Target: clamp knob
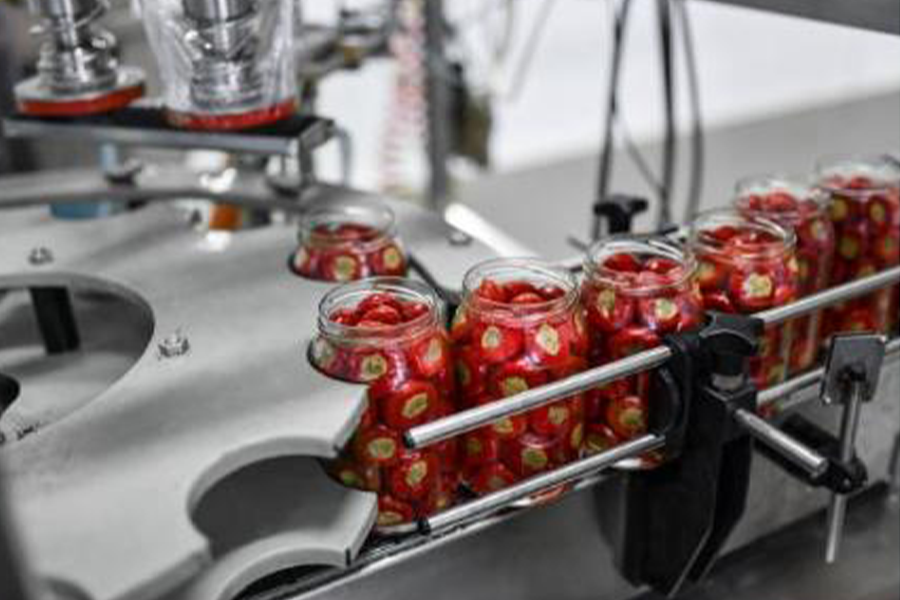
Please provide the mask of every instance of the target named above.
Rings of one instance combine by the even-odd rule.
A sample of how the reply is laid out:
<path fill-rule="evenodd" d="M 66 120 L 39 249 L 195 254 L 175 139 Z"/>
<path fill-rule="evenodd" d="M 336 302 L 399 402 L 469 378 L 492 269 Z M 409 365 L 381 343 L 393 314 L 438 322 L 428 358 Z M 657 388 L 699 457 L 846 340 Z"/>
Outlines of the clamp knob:
<path fill-rule="evenodd" d="M 714 377 L 740 378 L 742 383 L 745 375 L 746 360 L 758 353 L 764 326 L 761 320 L 746 316 L 712 312 L 708 318 L 706 326 L 700 331 L 699 336 L 706 351 L 709 369 Z"/>
<path fill-rule="evenodd" d="M 650 203 L 644 198 L 621 194 L 614 194 L 594 205 L 594 214 L 600 220 L 605 219 L 607 226 L 607 233 L 614 234 L 631 232 L 634 218 L 648 209 Z"/>

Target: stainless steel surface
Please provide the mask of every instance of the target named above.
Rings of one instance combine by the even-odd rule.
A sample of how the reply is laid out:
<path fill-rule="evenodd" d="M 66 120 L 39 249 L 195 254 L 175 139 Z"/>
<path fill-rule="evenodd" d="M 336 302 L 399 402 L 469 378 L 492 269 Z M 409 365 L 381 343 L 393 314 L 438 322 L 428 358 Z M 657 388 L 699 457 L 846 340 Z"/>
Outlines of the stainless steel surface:
<path fill-rule="evenodd" d="M 7 498 L 7 490 L 3 466 L 0 462 L 0 574 L 0 597 L 4 600 L 37 600 L 30 566 L 25 562 L 21 547 L 18 529 L 14 524 L 13 518 Z"/>
<path fill-rule="evenodd" d="M 900 34 L 900 12 L 897 8 L 896 0 L 722 0 L 714 0 L 721 3 L 800 17 L 887 33 Z"/>
<path fill-rule="evenodd" d="M 207 149 L 232 152 L 268 155 L 299 156 L 302 152 L 311 152 L 334 138 L 335 131 L 333 123 L 327 120 L 318 120 L 307 123 L 303 131 L 290 132 L 282 136 L 256 134 L 252 132 L 232 133 L 218 133 L 211 131 L 194 131 L 169 127 L 163 128 L 133 127 L 116 123 L 104 123 L 89 121 L 58 121 L 20 117 L 3 119 L 3 132 L 5 136 L 16 138 L 60 140 L 175 149 Z M 90 177 L 91 171 L 85 171 L 84 176 Z"/>
<path fill-rule="evenodd" d="M 185 14 L 194 19 L 211 22 L 223 22 L 242 17 L 249 13 L 254 7 L 254 0 L 183 0 Z"/>
<path fill-rule="evenodd" d="M 822 561 L 820 550 L 825 538 L 822 526 L 823 513 L 818 512 L 788 525 L 781 530 L 725 557 L 713 571 L 708 580 L 697 589 L 686 593 L 681 600 L 896 600 L 900 594 L 900 571 L 897 567 L 900 556 L 900 505 L 880 489 L 851 500 L 848 512 L 845 539 L 846 551 L 837 563 L 829 566 Z M 648 594 L 638 600 L 660 600 Z"/>
<path fill-rule="evenodd" d="M 748 411 L 741 409 L 734 411 L 734 417 L 747 431 L 752 437 L 768 446 L 814 477 L 823 475 L 829 466 L 827 458 L 800 443 L 763 419 Z"/>
<path fill-rule="evenodd" d="M 900 266 L 896 266 L 873 275 L 847 283 L 801 299 L 787 305 L 775 308 L 755 314 L 756 317 L 764 321 L 767 326 L 771 326 L 783 323 L 791 319 L 809 314 L 823 308 L 861 296 L 896 283 L 900 282 Z"/>
<path fill-rule="evenodd" d="M 599 386 L 624 377 L 646 371 L 664 364 L 671 357 L 672 352 L 668 347 L 660 346 L 603 366 L 591 369 L 556 382 L 531 389 L 498 401 L 460 412 L 436 421 L 410 429 L 405 437 L 408 446 L 412 448 L 421 448 L 472 430 L 500 419 L 524 412 Z"/>
<path fill-rule="evenodd" d="M 495 512 L 508 507 L 539 492 L 551 490 L 555 487 L 614 466 L 620 461 L 638 457 L 647 452 L 663 447 L 666 439 L 656 435 L 646 435 L 624 443 L 604 452 L 582 459 L 545 473 L 531 477 L 511 486 L 453 507 L 427 519 L 425 523 L 427 531 L 440 531 Z"/>
<path fill-rule="evenodd" d="M 37 77 L 27 80 L 16 86 L 16 95 L 20 101 L 86 100 L 122 88 L 141 86 L 144 76 L 134 69 L 120 70 L 117 57 L 118 47 L 115 37 L 107 31 L 94 28 L 93 23 L 104 13 L 108 3 L 97 0 L 38 0 L 30 3 L 32 14 L 42 22 L 38 31 L 46 35 L 47 39 L 40 47 Z"/>
<path fill-rule="evenodd" d="M 855 458 L 855 444 L 865 392 L 864 382 L 857 381 L 852 383 L 849 392 L 849 396 L 844 403 L 840 435 L 840 449 L 839 460 L 843 463 L 847 464 Z M 829 505 L 827 520 L 827 536 L 825 561 L 831 565 L 837 560 L 840 550 L 848 500 L 848 496 L 844 494 L 832 494 Z"/>

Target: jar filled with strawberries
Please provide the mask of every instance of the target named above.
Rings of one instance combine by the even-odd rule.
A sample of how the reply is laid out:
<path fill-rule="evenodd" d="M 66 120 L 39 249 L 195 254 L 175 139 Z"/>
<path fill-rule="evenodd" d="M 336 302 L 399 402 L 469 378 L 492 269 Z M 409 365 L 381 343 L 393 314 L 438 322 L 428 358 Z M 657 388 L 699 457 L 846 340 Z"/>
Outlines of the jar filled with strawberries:
<path fill-rule="evenodd" d="M 585 264 L 582 296 L 587 318 L 591 366 L 599 366 L 657 346 L 665 335 L 692 330 L 703 324 L 703 305 L 695 279 L 697 264 L 691 254 L 662 238 L 643 236 L 622 235 L 611 237 L 594 245 L 589 251 Z M 585 447 L 589 453 L 599 452 L 646 433 L 648 417 L 649 374 L 645 373 L 617 381 L 587 394 L 586 412 L 587 426 Z M 653 457 L 644 457 L 645 467 L 655 462 Z"/>
<path fill-rule="evenodd" d="M 837 247 L 832 284 L 842 284 L 900 264 L 900 167 L 882 157 L 844 157 L 822 161 L 817 170 L 817 183 L 830 200 L 829 213 L 837 234 Z M 877 331 L 886 333 L 897 327 L 899 286 L 878 291 L 868 296 L 848 302 L 828 312 L 829 334 L 844 331 Z"/>
<path fill-rule="evenodd" d="M 568 271 L 534 259 L 498 259 L 477 265 L 465 276 L 463 300 L 455 316 L 451 329 L 460 403 L 466 407 L 474 407 L 499 400 L 574 374 L 587 367 L 587 341 L 576 280 Z M 460 437 L 463 480 L 474 493 L 486 494 L 580 457 L 583 437 L 583 397 L 577 395 L 522 414 L 511 416 Z"/>
<path fill-rule="evenodd" d="M 702 214 L 692 225 L 690 244 L 699 264 L 698 277 L 705 309 L 728 313 L 751 314 L 793 302 L 797 299 L 799 268 L 795 252 L 796 236 L 792 230 L 785 228 L 770 220 L 747 216 L 733 210 L 720 210 Z M 759 355 L 751 359 L 751 377 L 760 389 L 782 382 L 787 374 L 788 357 L 792 341 L 792 322 L 766 328 L 760 347 Z"/>
<path fill-rule="evenodd" d="M 796 236 L 796 253 L 798 269 L 797 286 L 798 298 L 821 292 L 829 286 L 835 251 L 835 233 L 827 213 L 827 197 L 813 187 L 799 180 L 781 176 L 761 176 L 742 180 L 737 185 L 735 206 L 740 213 L 748 217 L 769 219 L 794 232 Z M 822 311 L 794 320 L 792 327 L 793 336 L 789 357 L 789 372 L 793 374 L 809 369 L 815 364 L 822 344 Z"/>
<path fill-rule="evenodd" d="M 344 282 L 376 276 L 405 276 L 407 269 L 407 258 L 403 248 L 397 237 L 393 212 L 388 207 L 378 203 L 368 202 L 356 204 L 342 203 L 327 204 L 312 209 L 301 219 L 299 235 L 299 246 L 291 261 L 292 268 L 297 275 L 321 281 Z"/>
<path fill-rule="evenodd" d="M 339 458 L 328 466 L 329 472 L 346 485 L 378 493 L 379 510 L 377 524 L 383 528 L 405 524 L 439 511 L 452 504 L 459 481 L 455 440 L 451 440 L 422 450 L 406 450 L 401 436 L 410 428 L 453 413 L 454 384 L 449 341 L 444 325 L 444 309 L 436 294 L 425 284 L 400 278 L 374 278 L 337 287 L 324 297 L 319 310 L 318 333 L 310 349 L 311 362 L 327 375 L 344 380 L 367 385 L 367 407 L 356 431 Z"/>

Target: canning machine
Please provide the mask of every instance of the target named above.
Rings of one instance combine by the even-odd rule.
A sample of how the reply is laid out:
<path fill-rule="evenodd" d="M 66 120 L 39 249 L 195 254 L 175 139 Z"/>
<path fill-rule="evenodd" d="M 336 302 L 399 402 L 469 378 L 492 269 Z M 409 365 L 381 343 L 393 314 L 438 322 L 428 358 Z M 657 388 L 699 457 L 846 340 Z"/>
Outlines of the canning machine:
<path fill-rule="evenodd" d="M 341 133 L 335 122 L 305 111 L 296 73 L 314 77 L 382 52 L 385 33 L 364 19 L 327 37 L 312 55 L 293 46 L 294 3 L 280 0 L 153 0 L 139 6 L 165 85 L 160 99 L 142 101 L 144 74 L 117 63 L 114 38 L 96 25 L 106 6 L 99 0 L 35 0 L 30 6 L 45 38 L 36 77 L 16 86 L 19 112 L 3 121 L 4 136 L 44 140 L 70 140 L 177 152 L 207 148 L 241 158 L 214 172 L 192 172 L 177 158 L 5 177 L 0 182 L 0 593 L 3 600 L 232 600 L 236 598 L 386 598 L 427 595 L 432 598 L 630 598 L 648 589 L 674 597 L 701 581 L 719 558 L 828 506 L 826 559 L 840 560 L 841 533 L 850 496 L 896 478 L 900 340 L 880 331 L 835 336 L 822 363 L 758 392 L 745 374 L 763 330 L 900 284 L 900 266 L 889 267 L 748 316 L 712 313 L 704 325 L 663 338 L 662 344 L 489 402 L 449 413 L 406 429 L 401 443 L 410 451 L 430 447 L 629 376 L 647 373 L 652 417 L 646 432 L 620 444 L 542 470 L 489 493 L 468 495 L 401 526 L 374 528 L 379 510 L 375 494 L 339 485 L 321 465 L 339 455 L 366 414 L 366 386 L 328 377 L 309 360 L 320 300 L 335 284 L 298 276 L 297 220 L 324 207 L 388 206 L 414 278 L 430 285 L 450 307 L 459 303 L 463 277 L 471 266 L 503 254 L 511 239 L 459 230 L 431 209 L 320 181 L 314 153 Z M 184 199 L 240 207 L 260 216 L 251 228 L 212 227 L 184 207 Z M 48 204 L 92 204 L 102 200 L 117 206 L 112 217 L 62 220 L 45 212 Z M 611 231 L 624 228 L 641 203 L 619 197 L 599 208 Z M 654 452 L 665 460 L 654 469 L 641 468 L 640 458 Z M 351 278 L 358 265 L 343 263 L 332 278 Z"/>

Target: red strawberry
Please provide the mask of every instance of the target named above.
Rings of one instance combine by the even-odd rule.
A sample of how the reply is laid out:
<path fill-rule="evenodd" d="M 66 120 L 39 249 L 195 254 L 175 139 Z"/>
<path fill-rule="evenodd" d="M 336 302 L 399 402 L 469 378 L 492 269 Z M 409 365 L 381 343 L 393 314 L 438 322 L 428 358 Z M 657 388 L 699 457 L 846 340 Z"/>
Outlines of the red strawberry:
<path fill-rule="evenodd" d="M 393 496 L 403 500 L 418 500 L 423 498 L 435 489 L 439 470 L 437 458 L 432 451 L 403 451 L 396 464 L 390 470 L 388 478 L 388 486 Z"/>
<path fill-rule="evenodd" d="M 584 443 L 586 453 L 590 455 L 604 452 L 616 446 L 621 442 L 614 432 L 608 425 L 601 423 L 591 423 L 587 425 Z"/>
<path fill-rule="evenodd" d="M 635 304 L 632 298 L 608 287 L 588 291 L 587 298 L 589 303 L 587 314 L 591 325 L 604 332 L 615 332 L 628 324 L 633 320 L 635 311 Z"/>
<path fill-rule="evenodd" d="M 522 330 L 496 323 L 478 323 L 473 328 L 473 335 L 476 341 L 479 352 L 483 360 L 493 363 L 502 362 L 511 358 L 521 351 L 523 344 Z"/>
<path fill-rule="evenodd" d="M 394 464 L 398 460 L 402 447 L 399 433 L 384 426 L 378 425 L 368 429 L 358 430 L 354 439 L 354 451 L 359 460 L 364 463 L 384 466 Z"/>
<path fill-rule="evenodd" d="M 426 381 L 409 380 L 401 384 L 396 392 L 385 397 L 379 399 L 381 417 L 386 425 L 398 431 L 404 431 L 410 428 L 428 421 L 438 409 L 439 400 L 437 391 L 433 385 Z"/>
<path fill-rule="evenodd" d="M 319 264 L 322 279 L 327 281 L 344 282 L 361 279 L 366 276 L 368 270 L 364 265 L 362 257 L 356 252 L 349 250 L 327 250 L 322 253 Z"/>
<path fill-rule="evenodd" d="M 379 495 L 378 500 L 378 507 L 377 526 L 382 527 L 391 527 L 411 522 L 414 518 L 415 513 L 413 507 L 409 504 L 387 495 Z"/>
<path fill-rule="evenodd" d="M 502 462 L 518 477 L 527 477 L 547 470 L 553 467 L 551 457 L 554 444 L 553 440 L 528 432 L 507 442 L 501 449 Z"/>
<path fill-rule="evenodd" d="M 516 476 L 506 467 L 502 463 L 494 461 L 485 464 L 475 472 L 471 482 L 471 486 L 476 493 L 480 495 L 486 495 L 507 487 L 516 482 Z"/>
<path fill-rule="evenodd" d="M 612 399 L 607 403 L 606 418 L 608 424 L 618 437 L 625 439 L 631 439 L 647 432 L 647 403 L 640 396 L 630 395 Z"/>

